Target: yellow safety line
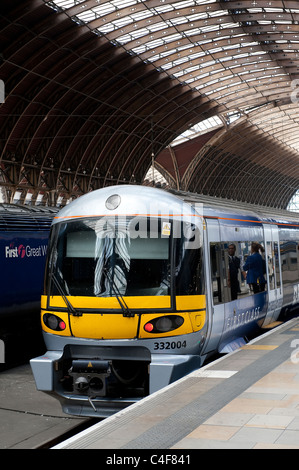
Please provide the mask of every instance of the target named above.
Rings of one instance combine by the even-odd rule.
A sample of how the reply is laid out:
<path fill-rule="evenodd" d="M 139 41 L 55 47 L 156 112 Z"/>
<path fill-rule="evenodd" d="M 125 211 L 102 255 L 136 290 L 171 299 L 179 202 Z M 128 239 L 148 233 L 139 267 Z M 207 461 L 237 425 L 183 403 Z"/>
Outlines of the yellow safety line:
<path fill-rule="evenodd" d="M 273 350 L 277 348 L 279 346 L 277 345 L 257 345 L 253 344 L 255 345 L 246 345 L 241 348 L 241 349 L 256 350 Z"/>

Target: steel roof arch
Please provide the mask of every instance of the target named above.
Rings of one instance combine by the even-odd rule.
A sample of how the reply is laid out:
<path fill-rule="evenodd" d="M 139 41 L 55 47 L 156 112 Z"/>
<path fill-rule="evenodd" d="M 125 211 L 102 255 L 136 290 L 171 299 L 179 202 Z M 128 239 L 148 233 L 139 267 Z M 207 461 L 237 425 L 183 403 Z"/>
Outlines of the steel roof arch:
<path fill-rule="evenodd" d="M 298 103 L 299 99 L 299 2 L 275 0 L 220 1 L 216 0 L 84 0 L 2 0 L 1 5 L 0 32 L 3 45 L 0 66 L 0 77 L 5 87 L 5 102 L 0 105 L 0 124 L 3 131 L 0 143 L 0 186 L 5 192 L 7 201 L 13 201 L 17 192 L 22 193 L 22 203 L 30 193 L 34 202 L 42 195 L 42 203 L 53 205 L 105 185 L 126 182 L 145 183 L 146 173 L 153 163 L 166 176 L 167 186 L 284 208 L 299 186 L 299 169 L 298 165 L 299 133 Z M 187 155 L 183 144 L 172 148 L 172 140 L 196 124 L 213 117 L 219 117 L 222 123 L 197 140 Z M 232 186 L 237 176 L 240 182 L 240 188 Z"/>

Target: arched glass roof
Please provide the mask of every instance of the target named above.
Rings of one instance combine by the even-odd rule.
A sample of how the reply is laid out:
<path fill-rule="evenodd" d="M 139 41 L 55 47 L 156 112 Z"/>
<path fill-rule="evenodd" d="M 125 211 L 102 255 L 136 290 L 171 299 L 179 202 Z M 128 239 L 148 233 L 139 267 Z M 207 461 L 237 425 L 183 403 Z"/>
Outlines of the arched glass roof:
<path fill-rule="evenodd" d="M 288 205 L 287 209 L 291 211 L 293 211 L 299 213 L 299 189 L 294 196 L 291 199 Z"/>
<path fill-rule="evenodd" d="M 159 171 L 169 186 L 188 191 L 285 208 L 299 187 L 299 120 L 298 116 L 299 80 L 299 2 L 287 0 L 56 0 L 2 0 L 1 32 L 2 50 L 0 65 L 1 80 L 5 83 L 5 102 L 0 104 L 0 121 L 2 132 L 0 143 L 0 187 L 4 187 L 6 199 L 11 201 L 20 192 L 20 200 L 54 204 L 61 200 L 61 204 L 94 189 L 112 184 L 132 183 L 143 184 L 149 169 L 152 179 L 155 169 Z"/>
<path fill-rule="evenodd" d="M 249 97 L 254 92 L 260 94 L 251 101 L 258 103 L 264 97 L 268 97 L 270 88 L 278 88 L 283 92 L 284 87 L 290 87 L 290 67 L 298 72 L 299 54 L 297 50 L 299 42 L 299 7 L 298 2 L 278 1 L 257 1 L 221 2 L 214 0 L 203 1 L 197 0 L 170 1 L 166 0 L 114 0 L 110 1 L 88 0 L 56 0 L 45 2 L 54 9 L 63 9 L 75 22 L 87 24 L 94 33 L 105 36 L 116 45 L 124 47 L 129 53 L 138 55 L 146 62 L 152 63 L 158 68 L 167 72 L 179 80 L 213 99 L 230 104 L 230 97 Z M 287 59 L 292 59 L 287 70 L 283 69 Z"/>
<path fill-rule="evenodd" d="M 56 10 L 63 11 L 77 23 L 87 25 L 95 34 L 104 36 L 116 46 L 124 48 L 129 54 L 138 56 L 145 62 L 153 65 L 217 104 L 225 115 L 232 111 L 249 113 L 257 107 L 271 105 L 270 111 L 254 119 L 254 124 L 298 150 L 299 142 L 297 103 L 292 103 L 291 96 L 293 79 L 299 78 L 299 2 L 274 0 L 270 1 L 249 0 L 245 1 L 189 0 L 113 0 L 109 1 L 97 0 L 60 0 L 50 1 L 44 0 L 46 4 Z M 272 107 L 285 105 L 274 114 Z"/>

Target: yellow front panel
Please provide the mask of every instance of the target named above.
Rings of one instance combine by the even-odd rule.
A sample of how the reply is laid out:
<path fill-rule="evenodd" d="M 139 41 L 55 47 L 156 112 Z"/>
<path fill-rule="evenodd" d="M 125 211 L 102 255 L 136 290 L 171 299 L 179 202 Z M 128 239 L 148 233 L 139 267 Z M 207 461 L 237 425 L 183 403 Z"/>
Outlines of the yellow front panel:
<path fill-rule="evenodd" d="M 177 311 L 196 310 L 205 309 L 206 307 L 206 297 L 203 295 L 186 295 L 184 296 L 176 296 L 176 309 Z"/>
<path fill-rule="evenodd" d="M 120 309 L 120 305 L 116 297 L 93 297 L 67 296 L 68 299 L 73 307 L 77 309 L 100 309 L 105 310 L 116 309 Z M 170 296 L 124 296 L 123 299 L 128 307 L 130 309 L 152 309 L 171 308 L 171 301 Z M 61 296 L 49 296 L 49 308 L 53 307 L 60 308 L 66 308 L 65 302 Z M 47 297 L 42 295 L 42 307 L 46 308 Z"/>
<path fill-rule="evenodd" d="M 202 329 L 205 323 L 206 316 L 206 312 L 205 310 L 203 311 L 191 312 L 190 311 L 189 316 L 192 326 L 194 332 Z"/>
<path fill-rule="evenodd" d="M 138 316 L 130 318 L 124 317 L 120 314 L 116 314 L 85 314 L 81 317 L 71 317 L 71 326 L 72 332 L 75 337 L 98 339 L 131 339 L 136 337 L 138 324 Z"/>
<path fill-rule="evenodd" d="M 70 336 L 95 339 L 132 339 L 137 337 L 139 317 L 141 314 L 140 325 L 139 338 L 149 338 L 175 336 L 191 333 L 199 330 L 204 326 L 205 320 L 205 296 L 198 296 L 176 296 L 176 302 L 177 312 L 147 313 L 137 312 L 134 317 L 124 317 L 117 298 L 113 297 L 68 297 L 69 301 L 78 312 L 82 314 L 82 309 L 88 309 L 99 310 L 98 313 L 84 313 L 80 316 L 74 316 L 65 312 L 55 311 L 51 311 L 51 307 L 58 309 L 60 308 L 65 309 L 66 305 L 62 297 L 58 296 L 51 296 L 49 299 L 49 305 L 47 310 L 47 297 L 43 295 L 41 300 L 42 310 L 42 315 L 47 312 L 52 313 L 58 316 L 65 322 L 67 326 L 66 330 L 59 332 L 51 330 L 42 323 L 44 331 L 64 336 Z M 138 296 L 134 297 L 123 297 L 129 309 L 134 313 L 135 309 L 169 309 L 171 305 L 171 301 L 170 296 Z M 177 329 L 169 332 L 152 334 L 144 331 L 144 325 L 152 319 L 168 315 L 177 315 L 184 317 L 184 323 Z M 105 309 L 111 312 L 104 312 Z M 68 317 L 71 323 L 69 326 Z"/>
<path fill-rule="evenodd" d="M 206 314 L 206 300 L 204 295 L 196 295 L 192 296 L 176 296 L 176 312 L 172 313 L 143 314 L 141 319 L 139 338 L 150 338 L 159 337 L 176 336 L 190 333 L 198 331 L 204 326 Z M 165 315 L 178 315 L 184 318 L 184 322 L 181 327 L 169 332 L 163 333 L 150 333 L 144 330 L 145 324 L 156 318 L 160 317 Z M 196 310 L 191 312 L 187 310 Z"/>

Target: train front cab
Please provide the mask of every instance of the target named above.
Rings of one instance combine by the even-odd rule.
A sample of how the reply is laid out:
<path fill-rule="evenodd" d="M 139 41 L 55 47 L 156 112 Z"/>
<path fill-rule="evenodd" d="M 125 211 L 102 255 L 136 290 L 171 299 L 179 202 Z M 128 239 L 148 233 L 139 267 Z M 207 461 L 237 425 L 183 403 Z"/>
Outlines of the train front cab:
<path fill-rule="evenodd" d="M 42 357 L 33 359 L 31 364 L 38 389 L 54 393 L 61 401 L 65 411 L 75 414 L 92 414 L 92 409 L 105 414 L 136 400 L 165 386 L 201 365 L 200 351 L 205 333 L 206 309 L 201 220 L 199 227 L 189 222 L 150 217 L 140 220 L 144 232 L 142 236 L 132 236 L 132 229 L 136 230 L 136 220 L 130 219 L 109 221 L 103 230 L 103 220 L 90 219 L 72 220 L 55 224 L 52 231 L 45 290 L 42 300 L 41 320 L 48 352 Z"/>

